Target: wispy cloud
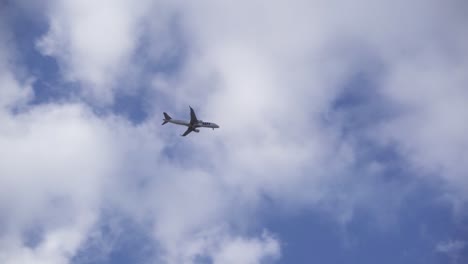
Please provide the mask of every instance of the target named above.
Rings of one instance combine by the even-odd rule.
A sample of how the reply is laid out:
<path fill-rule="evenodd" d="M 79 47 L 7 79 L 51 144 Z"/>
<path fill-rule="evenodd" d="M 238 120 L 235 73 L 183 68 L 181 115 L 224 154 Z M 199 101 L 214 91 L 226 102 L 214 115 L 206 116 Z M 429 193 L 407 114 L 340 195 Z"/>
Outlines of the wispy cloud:
<path fill-rule="evenodd" d="M 460 263 L 461 251 L 466 247 L 466 243 L 465 241 L 457 240 L 449 240 L 447 241 L 441 242 L 436 245 L 436 251 L 442 253 L 443 253 L 448 255 L 451 261 L 451 263 Z"/>

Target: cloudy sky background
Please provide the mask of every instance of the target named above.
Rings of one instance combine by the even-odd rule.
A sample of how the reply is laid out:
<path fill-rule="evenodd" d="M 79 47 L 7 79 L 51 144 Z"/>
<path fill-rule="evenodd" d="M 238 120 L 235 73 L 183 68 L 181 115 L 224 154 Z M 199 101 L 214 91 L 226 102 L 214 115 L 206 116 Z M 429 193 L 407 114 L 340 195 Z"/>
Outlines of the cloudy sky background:
<path fill-rule="evenodd" d="M 468 2 L 460 0 L 367 1 L 238 1 L 234 3 L 205 0 L 194 1 L 48 0 L 39 2 L 3 0 L 0 5 L 0 263 L 12 263 L 408 263 L 466 263 L 468 259 L 468 26 Z M 222 127 L 181 138 L 182 127 L 161 124 L 162 110 L 177 118 L 189 118 L 188 105 L 192 105 L 201 119 L 218 123 Z"/>

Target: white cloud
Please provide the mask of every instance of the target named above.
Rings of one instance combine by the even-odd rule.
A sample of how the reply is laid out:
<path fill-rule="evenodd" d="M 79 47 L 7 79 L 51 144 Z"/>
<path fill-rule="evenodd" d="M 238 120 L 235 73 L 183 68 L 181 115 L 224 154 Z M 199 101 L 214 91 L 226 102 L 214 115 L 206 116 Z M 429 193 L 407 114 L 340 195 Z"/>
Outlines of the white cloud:
<path fill-rule="evenodd" d="M 291 206 L 333 204 L 331 211 L 346 223 L 351 219 L 354 206 L 369 207 L 381 214 L 378 204 L 382 202 L 396 208 L 403 198 L 383 198 L 378 183 L 379 172 L 362 171 L 373 164 L 367 164 L 356 170 L 356 153 L 363 147 L 352 140 L 361 136 L 373 143 L 393 147 L 413 168 L 412 172 L 418 175 L 436 175 L 452 186 L 466 186 L 465 146 L 466 142 L 466 108 L 462 105 L 468 98 L 464 88 L 466 84 L 466 32 L 462 28 L 466 21 L 463 14 L 468 9 L 463 2 L 421 1 L 411 2 L 359 1 L 350 3 L 297 1 L 285 3 L 254 1 L 226 4 L 213 1 L 200 1 L 192 5 L 184 3 L 180 7 L 183 26 L 189 38 L 192 55 L 177 78 L 157 78 L 164 83 L 164 94 L 176 98 L 179 112 L 185 113 L 186 104 L 199 105 L 199 116 L 221 122 L 221 131 L 196 135 L 195 150 L 204 152 L 201 158 L 194 157 L 194 164 L 216 168 L 216 174 L 229 189 L 238 191 L 236 198 L 254 207 L 264 193 L 279 203 L 287 203 Z M 393 114 L 358 131 L 351 131 L 350 140 L 342 137 L 340 129 L 343 124 L 328 125 L 322 119 L 350 79 L 361 72 L 375 74 L 375 91 L 389 105 L 378 105 Z M 397 192 L 403 196 L 409 189 L 403 188 Z M 379 166 L 387 166 L 384 160 Z"/>
<path fill-rule="evenodd" d="M 13 107 L 18 107 L 27 103 L 32 96 L 32 90 L 30 86 L 30 80 L 18 81 L 14 71 L 16 67 L 15 58 L 16 51 L 18 52 L 9 40 L 13 37 L 11 34 L 4 19 L 0 19 L 0 36 L 3 36 L 0 40 L 0 109 L 10 109 Z M 5 16 L 8 10 L 0 11 L 0 15 Z"/>
<path fill-rule="evenodd" d="M 224 120 L 222 140 L 231 158 L 229 164 L 246 169 L 258 165 L 260 170 L 282 172 L 278 167 L 284 162 L 288 179 L 287 184 L 294 184 L 294 177 L 302 177 L 297 173 L 288 173 L 293 168 L 309 168 L 308 164 L 326 164 L 333 167 L 353 160 L 354 145 L 343 159 L 332 158 L 340 146 L 349 150 L 351 142 L 340 142 L 338 131 L 325 128 L 321 119 L 350 77 L 374 65 L 369 65 L 354 53 L 363 54 L 376 60 L 382 69 L 375 87 L 377 93 L 391 102 L 387 107 L 397 113 L 391 120 L 378 120 L 367 132 L 377 142 L 388 139 L 393 140 L 401 154 L 425 174 L 438 174 L 452 184 L 466 186 L 464 174 L 468 169 L 463 161 L 466 157 L 466 108 L 463 103 L 468 99 L 465 87 L 468 83 L 465 74 L 468 65 L 466 44 L 468 37 L 462 25 L 466 24 L 464 13 L 468 7 L 461 1 L 419 1 L 409 4 L 405 2 L 359 1 L 350 3 L 297 1 L 293 3 L 237 2 L 233 4 L 219 4 L 212 0 L 181 7 L 184 12 L 186 25 L 196 52 L 192 63 L 188 63 L 181 82 L 175 84 L 178 97 L 185 101 L 193 101 L 196 94 L 207 94 L 207 98 L 198 96 L 207 106 L 204 113 L 214 115 L 214 119 Z M 281 173 L 266 173 L 269 184 L 281 184 Z M 261 179 L 263 173 L 255 173 L 256 177 L 242 177 L 241 182 Z M 211 81 L 199 81 L 204 78 L 212 81 L 212 85 L 200 86 Z M 211 70 L 212 75 L 204 73 Z M 388 122 L 380 127 L 382 121 Z"/>
<path fill-rule="evenodd" d="M 279 245 L 277 241 L 268 235 L 264 234 L 261 239 L 244 239 L 238 238 L 230 241 L 226 241 L 221 245 L 221 249 L 215 254 L 214 259 L 214 263 L 230 263 L 234 264 L 241 263 L 261 263 L 266 258 L 270 258 L 270 262 L 271 261 L 278 259 L 280 255 L 279 252 Z"/>
<path fill-rule="evenodd" d="M 265 232 L 260 239 L 255 238 L 253 239 L 249 239 L 237 238 L 222 242 L 218 251 L 214 254 L 213 263 L 239 264 L 244 263 L 252 264 L 259 263 L 264 263 L 264 260 L 269 259 L 269 261 L 274 261 L 280 257 L 279 246 L 278 241 L 273 238 Z"/>
<path fill-rule="evenodd" d="M 258 237 L 248 237 L 230 232 L 226 227 L 211 227 L 185 237 L 185 239 L 177 244 L 177 250 L 163 256 L 162 261 L 165 263 L 197 263 L 196 260 L 201 258 L 210 259 L 215 263 L 230 263 L 235 264 L 248 263 L 252 264 L 259 263 L 272 262 L 278 260 L 281 254 L 279 241 L 270 234 L 265 232 Z"/>
<path fill-rule="evenodd" d="M 43 54 L 52 56 L 58 59 L 67 80 L 76 81 L 82 84 L 85 95 L 102 103 L 112 102 L 113 94 L 116 84 L 116 79 L 127 71 L 131 71 L 131 58 L 134 53 L 141 31 L 141 23 L 140 18 L 145 11 L 147 5 L 145 1 L 134 2 L 122 0 L 114 1 L 75 1 L 51 1 L 49 14 L 50 26 L 48 33 L 36 43 Z"/>
<path fill-rule="evenodd" d="M 62 227 L 56 227 L 46 230 L 41 242 L 34 248 L 28 247 L 24 245 L 24 241 L 22 241 L 17 237 L 12 237 L 5 239 L 0 239 L 0 245 L 2 246 L 2 250 L 0 250 L 0 260 L 4 263 L 10 264 L 17 263 L 52 263 L 63 264 L 68 263 L 82 243 L 94 219 L 88 219 L 84 212 L 80 211 L 76 213 L 78 219 L 73 220 L 70 224 Z"/>
<path fill-rule="evenodd" d="M 4 70 L 0 69 L 0 86 L 4 88 L 0 90 L 0 108 L 6 108 L 10 109 L 14 106 L 19 106 L 23 105 L 28 102 L 32 95 L 32 91 L 29 82 L 21 83 L 17 83 L 12 73 L 8 70 Z"/>
<path fill-rule="evenodd" d="M 449 241 L 439 242 L 436 246 L 436 251 L 442 253 L 447 254 L 451 261 L 451 263 L 458 264 L 456 263 L 461 263 L 460 261 L 461 253 L 466 247 L 466 243 L 465 241 L 457 240 L 447 240 Z"/>
<path fill-rule="evenodd" d="M 18 55 L 21 51 L 12 46 L 13 36 L 6 24 L 7 15 L 0 19 L 0 146 L 0 205 L 0 263 L 68 263 L 86 237 L 89 229 L 94 223 L 99 213 L 99 207 L 102 184 L 112 172 L 111 160 L 113 156 L 108 139 L 107 128 L 85 107 L 78 104 L 27 106 L 28 101 L 34 97 L 31 85 L 31 77 L 24 73 L 24 68 L 19 64 Z"/>
<path fill-rule="evenodd" d="M 455 240 L 454 241 L 450 240 L 451 241 L 441 242 L 436 245 L 436 249 L 438 252 L 449 253 L 455 251 L 459 251 L 463 249 L 466 245 L 465 241 Z"/>
<path fill-rule="evenodd" d="M 463 74 L 468 68 L 468 60 L 458 65 L 447 65 L 443 58 L 426 58 L 420 61 L 404 62 L 396 68 L 385 92 L 403 109 L 401 115 L 384 125 L 381 131 L 382 135 L 390 140 L 394 140 L 401 147 L 401 153 L 410 160 L 416 169 L 444 177 L 449 182 L 467 191 L 468 185 L 465 175 L 468 168 L 464 161 L 468 158 L 466 148 L 468 141 L 465 135 L 468 131 L 467 120 L 468 113 L 465 103 L 468 98 L 468 94 L 465 88 L 468 83 L 468 79 Z"/>
<path fill-rule="evenodd" d="M 33 109 L 25 113 L 13 115 L 3 113 L 0 119 L 3 125 L 0 129 L 0 157 L 3 161 L 0 167 L 0 208 L 4 233 L 0 238 L 0 258 L 3 263 L 35 263 L 42 261 L 46 263 L 67 263 L 86 237 L 87 231 L 93 224 L 98 214 L 102 185 L 112 171 L 112 150 L 109 146 L 105 127 L 98 123 L 78 105 L 62 106 L 52 105 Z M 37 245 L 28 246 L 31 232 L 37 232 Z"/>
<path fill-rule="evenodd" d="M 191 263 L 199 256 L 211 257 L 217 263 L 259 263 L 279 259 L 281 240 L 266 233 L 259 237 L 242 235 L 243 227 L 250 226 L 264 195 L 292 211 L 304 206 L 325 207 L 344 223 L 350 220 L 356 205 L 380 208 L 374 204 L 382 201 L 375 179 L 368 179 L 382 171 L 367 164 L 356 170 L 358 145 L 353 140 L 357 134 L 369 137 L 374 143 L 395 144 L 398 152 L 424 174 L 436 173 L 451 184 L 465 186 L 466 160 L 466 87 L 467 51 L 464 12 L 467 6 L 461 2 L 419 1 L 414 2 L 356 1 L 352 3 L 297 1 L 290 2 L 242 1 L 223 3 L 208 0 L 195 3 L 134 2 L 120 1 L 52 1 L 49 8 L 50 29 L 36 44 L 42 53 L 56 58 L 66 79 L 80 83 L 86 97 L 105 104 L 111 102 L 115 91 L 123 88 L 117 81 L 134 67 L 144 67 L 132 59 L 143 35 L 154 45 L 148 52 L 154 64 L 173 51 L 175 40 L 170 38 L 168 13 L 175 14 L 188 54 L 183 66 L 167 76 L 160 72 L 153 84 L 159 101 L 174 102 L 179 113 L 186 113 L 188 104 L 194 105 L 200 118 L 220 122 L 221 129 L 180 138 L 176 127 L 159 127 L 160 113 L 138 126 L 111 116 L 97 117 L 81 104 L 34 106 L 17 115 L 1 110 L 0 149 L 0 212 L 7 217 L 8 234 L 0 237 L 0 243 L 10 246 L 0 252 L 0 260 L 18 263 L 35 259 L 50 263 L 66 263 L 80 247 L 98 216 L 101 204 L 118 207 L 139 223 L 151 226 L 153 238 L 161 245 L 162 259 L 169 263 Z M 383 120 L 346 138 L 342 137 L 342 124 L 328 123 L 323 119 L 351 77 L 374 66 L 361 57 L 371 58 L 380 64 L 377 92 L 392 103 L 388 105 L 398 113 L 381 125 Z M 0 63 L 1 107 L 10 108 L 30 99 L 28 82 L 18 81 L 8 63 Z M 23 234 L 31 225 L 41 227 L 42 237 L 36 246 L 28 246 Z M 176 153 L 176 158 L 168 160 L 166 152 Z M 0 53 L 0 62 L 6 60 Z"/>

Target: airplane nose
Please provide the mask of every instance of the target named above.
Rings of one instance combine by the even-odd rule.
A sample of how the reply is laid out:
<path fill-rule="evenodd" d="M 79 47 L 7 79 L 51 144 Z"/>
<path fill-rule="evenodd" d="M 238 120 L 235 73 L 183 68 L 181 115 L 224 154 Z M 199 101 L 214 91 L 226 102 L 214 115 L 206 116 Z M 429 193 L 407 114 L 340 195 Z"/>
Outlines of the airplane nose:
<path fill-rule="evenodd" d="M 218 126 L 216 123 L 215 128 L 219 128 L 219 124 Z"/>

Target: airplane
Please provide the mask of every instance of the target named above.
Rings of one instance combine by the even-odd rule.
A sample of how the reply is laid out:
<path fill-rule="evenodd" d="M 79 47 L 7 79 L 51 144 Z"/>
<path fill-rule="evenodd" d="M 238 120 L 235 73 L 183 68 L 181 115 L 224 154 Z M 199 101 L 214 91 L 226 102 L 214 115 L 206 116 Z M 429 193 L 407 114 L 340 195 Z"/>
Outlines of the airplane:
<path fill-rule="evenodd" d="M 201 127 L 205 127 L 214 129 L 220 127 L 216 124 L 211 122 L 205 122 L 201 120 L 197 119 L 197 118 L 194 111 L 191 106 L 189 106 L 190 110 L 190 117 L 191 117 L 189 122 L 183 120 L 179 120 L 173 119 L 165 112 L 163 112 L 164 117 L 162 125 L 164 125 L 167 123 L 172 123 L 174 124 L 187 126 L 189 128 L 180 136 L 185 136 L 192 132 L 193 131 L 198 133 L 200 130 L 197 128 Z"/>

